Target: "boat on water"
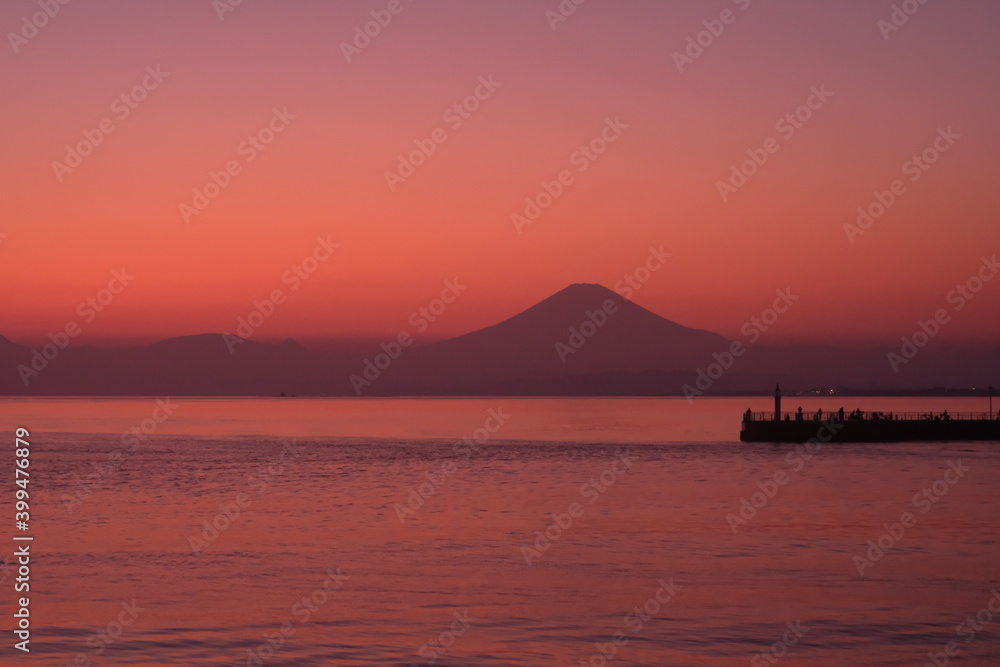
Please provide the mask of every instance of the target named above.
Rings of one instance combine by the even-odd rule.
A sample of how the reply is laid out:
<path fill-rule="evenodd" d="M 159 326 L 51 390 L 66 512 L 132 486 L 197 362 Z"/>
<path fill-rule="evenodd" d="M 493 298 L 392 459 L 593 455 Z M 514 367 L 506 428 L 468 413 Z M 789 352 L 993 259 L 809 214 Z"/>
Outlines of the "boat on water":
<path fill-rule="evenodd" d="M 991 399 L 989 412 L 975 413 L 950 413 L 946 410 L 940 413 L 925 412 L 919 413 L 867 412 L 859 410 L 844 414 L 843 408 L 833 413 L 803 414 L 800 407 L 796 413 L 782 412 L 780 386 L 776 386 L 774 412 L 753 412 L 748 409 L 743 418 L 740 440 L 747 442 L 803 443 L 813 440 L 823 442 L 972 441 L 1000 441 L 1000 415 L 993 412 Z"/>

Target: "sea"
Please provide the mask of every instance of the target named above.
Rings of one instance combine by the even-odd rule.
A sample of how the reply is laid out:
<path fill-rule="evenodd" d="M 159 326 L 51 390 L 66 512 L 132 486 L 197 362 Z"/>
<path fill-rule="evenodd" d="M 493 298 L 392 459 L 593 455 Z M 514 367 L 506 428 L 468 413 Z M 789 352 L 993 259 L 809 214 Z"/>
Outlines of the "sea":
<path fill-rule="evenodd" d="M 1000 443 L 744 444 L 738 438 L 742 413 L 772 409 L 771 398 L 470 398 L 364 399 L 151 397 L 147 398 L 0 398 L 0 420 L 10 451 L 2 501 L 7 535 L 0 580 L 5 630 L 0 665 L 188 665 L 689 666 L 1000 665 Z M 785 410 L 977 411 L 988 409 L 980 399 L 785 396 Z M 30 654 L 15 648 L 20 598 L 29 596 Z M 14 592 L 22 574 L 14 550 L 30 552 L 28 591 Z M 26 429 L 28 447 L 16 446 L 16 429 Z M 17 489 L 27 490 L 26 507 L 15 508 Z M 22 529 L 13 521 L 18 508 L 29 514 Z M 14 472 L 26 453 L 28 478 Z"/>

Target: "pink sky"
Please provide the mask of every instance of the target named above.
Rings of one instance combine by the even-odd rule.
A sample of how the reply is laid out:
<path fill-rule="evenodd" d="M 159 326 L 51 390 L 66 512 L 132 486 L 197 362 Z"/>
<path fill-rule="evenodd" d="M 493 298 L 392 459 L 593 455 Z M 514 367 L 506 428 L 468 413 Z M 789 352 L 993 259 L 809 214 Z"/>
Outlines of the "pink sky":
<path fill-rule="evenodd" d="M 631 298 L 678 323 L 736 337 L 743 322 L 770 304 L 775 289 L 789 287 L 802 298 L 770 333 L 767 341 L 894 342 L 947 303 L 946 295 L 999 249 L 996 176 L 1000 6 L 986 1 L 927 3 L 886 40 L 877 22 L 893 14 L 889 1 L 587 2 L 553 30 L 546 14 L 558 1 L 402 1 L 386 27 L 347 62 L 340 46 L 389 2 L 246 1 L 220 19 L 210 0 L 151 3 L 99 0 L 70 2 L 25 42 L 10 38 L 39 7 L 38 2 L 11 0 L 0 7 L 3 151 L 0 166 L 6 212 L 0 221 L 1 334 L 20 342 L 35 342 L 75 319 L 83 324 L 78 342 L 96 343 L 225 331 L 276 288 L 288 297 L 259 331 L 260 339 L 389 337 L 406 328 L 409 315 L 441 293 L 443 280 L 456 278 L 469 287 L 424 334 L 434 339 L 494 324 L 574 282 L 615 283 L 644 263 L 652 245 L 674 255 Z M 987 283 L 940 335 L 955 342 L 995 341 L 1000 328 L 1000 280 Z M 519 232 L 511 218 L 565 169 L 573 178 L 541 216 Z M 91 323 L 82 322 L 77 305 L 98 293 L 122 266 L 136 277 Z M 384 175 L 439 127 L 445 138 L 406 181 L 390 189 Z M 853 244 L 844 229 L 898 178 L 906 190 Z M 717 183 L 773 137 L 777 151 L 724 202 Z M 726 9 L 730 24 L 680 73 L 673 56 Z M 340 245 L 294 292 L 281 276 L 315 250 L 318 236 Z M 239 170 L 217 197 L 187 222 L 180 208 L 232 161 Z M 52 167 L 107 118 L 114 128 L 71 172 Z M 933 145 L 941 127 L 959 135 L 917 181 L 904 163 Z M 791 135 L 775 122 L 809 101 L 814 86 L 832 92 Z M 575 152 L 601 135 L 607 119 L 626 125 L 592 162 Z M 239 146 L 270 123 L 276 107 L 290 115 L 262 151 Z M 480 98 L 466 118 L 445 112 L 479 90 Z M 144 99 L 128 108 L 120 98 L 145 80 Z"/>

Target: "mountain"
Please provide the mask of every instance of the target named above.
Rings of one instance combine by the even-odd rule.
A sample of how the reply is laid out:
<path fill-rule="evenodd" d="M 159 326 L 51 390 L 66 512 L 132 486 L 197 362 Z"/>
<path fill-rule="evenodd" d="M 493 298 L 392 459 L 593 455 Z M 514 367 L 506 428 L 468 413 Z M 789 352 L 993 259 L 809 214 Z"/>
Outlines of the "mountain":
<path fill-rule="evenodd" d="M 290 339 L 272 344 L 214 334 L 169 338 L 150 345 L 111 349 L 88 346 L 58 350 L 53 344 L 31 348 L 0 337 L 0 395 L 238 395 L 261 396 L 296 395 L 355 396 L 418 395 L 682 395 L 684 384 L 701 388 L 705 394 L 750 393 L 769 390 L 777 380 L 789 392 L 817 387 L 850 387 L 856 390 L 908 391 L 933 387 L 982 387 L 1000 378 L 1000 349 L 956 349 L 930 344 L 896 372 L 887 361 L 888 349 L 846 350 L 828 346 L 769 347 L 763 342 L 750 346 L 705 388 L 705 374 L 732 343 L 716 333 L 686 327 L 647 310 L 599 284 L 574 284 L 496 325 L 433 344 L 395 349 L 392 360 L 376 342 L 366 354 L 355 347 L 320 351 L 307 349 Z"/>
<path fill-rule="evenodd" d="M 482 392 L 495 385 L 515 381 L 549 380 L 568 376 L 620 372 L 675 371 L 693 368 L 692 359 L 711 359 L 711 353 L 725 351 L 730 342 L 715 333 L 688 328 L 657 315 L 602 286 L 594 284 L 574 284 L 518 314 L 495 325 L 455 338 L 406 352 L 371 386 L 378 393 L 411 393 L 422 387 L 445 393 Z"/>

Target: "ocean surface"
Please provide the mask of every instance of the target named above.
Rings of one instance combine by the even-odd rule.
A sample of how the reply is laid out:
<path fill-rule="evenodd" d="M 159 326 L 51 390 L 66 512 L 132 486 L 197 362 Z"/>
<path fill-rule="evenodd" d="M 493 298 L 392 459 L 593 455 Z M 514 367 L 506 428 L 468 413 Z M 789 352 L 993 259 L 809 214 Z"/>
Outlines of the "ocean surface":
<path fill-rule="evenodd" d="M 31 656 L 13 650 L 13 557 L 0 573 L 5 630 L 0 665 L 647 665 L 651 666 L 774 665 L 928 665 L 1000 665 L 1000 443 L 830 444 L 808 453 L 797 445 L 740 444 L 737 436 L 743 411 L 771 409 L 771 398 L 709 398 L 690 404 L 684 399 L 1 399 L 0 420 L 12 449 L 16 427 L 30 430 L 30 527 L 23 533 L 13 529 L 13 483 L 3 495 L 7 535 L 31 535 Z M 922 411 L 985 411 L 985 402 L 965 399 L 788 397 L 783 409 Z"/>

